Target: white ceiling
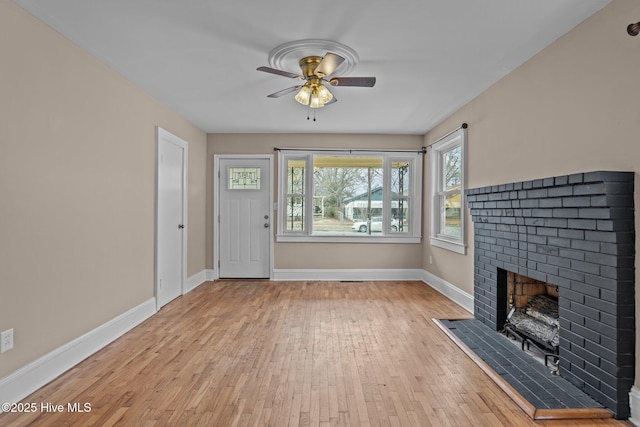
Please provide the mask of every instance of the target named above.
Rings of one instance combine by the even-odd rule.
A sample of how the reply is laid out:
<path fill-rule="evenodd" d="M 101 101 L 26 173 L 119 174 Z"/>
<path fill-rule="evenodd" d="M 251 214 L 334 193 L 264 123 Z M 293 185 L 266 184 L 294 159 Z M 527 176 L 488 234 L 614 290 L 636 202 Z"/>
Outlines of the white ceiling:
<path fill-rule="evenodd" d="M 609 0 L 328 0 L 318 2 L 291 0 L 14 0 L 20 5 L 205 131 L 211 133 L 331 133 L 424 134 L 449 115 L 512 70 L 607 4 Z M 374 88 L 342 87 L 330 88 L 340 101 L 316 111 L 316 122 L 306 120 L 307 108 L 295 102 L 292 95 L 270 100 L 266 95 L 297 84 L 293 79 L 256 71 L 259 66 L 269 66 L 268 53 L 280 44 L 302 39 L 325 39 L 347 45 L 358 53 L 360 60 L 349 76 L 377 76 L 377 83 Z M 294 64 L 290 72 L 301 72 Z"/>

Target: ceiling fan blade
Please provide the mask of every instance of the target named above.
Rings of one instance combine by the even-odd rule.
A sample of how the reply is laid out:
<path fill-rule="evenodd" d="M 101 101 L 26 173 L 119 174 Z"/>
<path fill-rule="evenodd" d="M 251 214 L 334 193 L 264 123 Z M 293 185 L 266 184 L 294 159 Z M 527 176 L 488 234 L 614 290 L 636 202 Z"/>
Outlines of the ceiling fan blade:
<path fill-rule="evenodd" d="M 333 86 L 344 86 L 367 87 L 373 87 L 376 82 L 376 77 L 334 77 L 329 80 L 329 83 Z"/>
<path fill-rule="evenodd" d="M 303 86 L 301 85 L 297 85 L 271 94 L 266 97 L 274 98 L 277 98 L 290 93 L 294 92 L 298 90 Z"/>
<path fill-rule="evenodd" d="M 333 73 L 341 63 L 345 61 L 345 58 L 333 53 L 328 52 L 321 61 L 315 69 L 314 74 L 317 76 L 324 77 L 329 75 Z"/>
<path fill-rule="evenodd" d="M 263 66 L 257 68 L 258 71 L 261 71 L 269 73 L 287 77 L 298 79 L 303 79 L 303 77 L 297 74 L 296 74 L 281 70 Z"/>

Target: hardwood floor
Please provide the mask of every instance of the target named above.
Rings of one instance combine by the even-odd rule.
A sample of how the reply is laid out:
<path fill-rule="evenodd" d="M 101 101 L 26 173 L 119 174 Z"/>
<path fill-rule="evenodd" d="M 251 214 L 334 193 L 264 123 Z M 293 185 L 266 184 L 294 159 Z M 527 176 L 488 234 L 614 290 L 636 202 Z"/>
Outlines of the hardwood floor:
<path fill-rule="evenodd" d="M 463 318 L 471 315 L 422 282 L 284 282 L 224 280 L 206 283 L 172 302 L 150 319 L 27 398 L 26 403 L 65 405 L 64 413 L 0 414 L 0 426 L 118 425 L 135 426 L 175 425 L 196 426 L 529 426 L 609 426 L 630 424 L 613 420 L 589 420 L 532 422 L 434 323 L 431 318 Z M 90 412 L 69 413 L 67 403 L 90 404 Z"/>

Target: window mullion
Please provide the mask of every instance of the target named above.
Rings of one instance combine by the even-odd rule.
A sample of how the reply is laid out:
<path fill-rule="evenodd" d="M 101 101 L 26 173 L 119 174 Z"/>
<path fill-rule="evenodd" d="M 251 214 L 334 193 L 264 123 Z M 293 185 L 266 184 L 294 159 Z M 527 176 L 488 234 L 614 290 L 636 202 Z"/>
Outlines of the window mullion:
<path fill-rule="evenodd" d="M 313 234 L 313 215 L 314 169 L 314 155 L 311 154 L 306 157 L 305 184 L 304 189 L 305 193 L 304 202 L 305 204 L 304 208 L 305 214 L 305 234 L 309 236 Z"/>

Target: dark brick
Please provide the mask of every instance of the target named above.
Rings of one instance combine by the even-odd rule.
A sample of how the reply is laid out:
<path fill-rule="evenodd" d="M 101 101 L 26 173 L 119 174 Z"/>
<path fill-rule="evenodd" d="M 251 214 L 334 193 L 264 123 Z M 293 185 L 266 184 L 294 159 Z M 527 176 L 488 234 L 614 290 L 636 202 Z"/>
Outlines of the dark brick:
<path fill-rule="evenodd" d="M 581 240 L 572 240 L 571 247 L 572 249 L 585 251 L 596 252 L 600 252 L 600 243 L 595 241 Z"/>
<path fill-rule="evenodd" d="M 585 182 L 591 181 L 620 182 L 633 182 L 635 178 L 634 172 L 616 171 L 596 171 L 592 172 L 586 173 L 585 172 L 584 177 Z"/>
<path fill-rule="evenodd" d="M 559 256 L 561 257 L 578 260 L 579 261 L 584 261 L 585 259 L 585 253 L 586 252 L 582 251 L 567 249 L 561 249 L 563 248 L 559 249 Z M 566 239 L 565 240 L 569 242 L 569 246 L 572 240 Z M 557 245 L 555 246 L 559 246 L 561 245 Z M 561 239 L 556 239 L 559 240 Z"/>
<path fill-rule="evenodd" d="M 585 346 L 585 339 L 581 336 L 569 330 L 561 330 L 561 339 L 565 339 L 571 343 L 583 347 Z M 569 354 L 562 354 L 560 359 L 565 359 L 569 360 L 570 357 Z M 580 359 L 575 361 L 578 363 L 584 363 L 584 361 Z"/>
<path fill-rule="evenodd" d="M 584 178 L 584 174 L 580 173 L 576 174 L 573 174 L 568 176 L 568 182 L 569 184 L 573 184 L 582 183 Z"/>
<path fill-rule="evenodd" d="M 547 258 L 547 262 L 552 265 L 557 266 L 559 267 L 570 268 L 571 260 L 569 259 L 558 256 L 548 256 Z"/>
<path fill-rule="evenodd" d="M 578 304 L 571 304 L 570 307 L 571 311 L 584 316 L 585 318 L 589 318 L 598 321 L 600 318 L 600 311 L 597 309 Z"/>
<path fill-rule="evenodd" d="M 630 209 L 634 209 L 634 202 L 633 195 L 607 195 L 607 196 L 592 196 L 592 206 L 601 206 L 618 207 Z M 604 197 L 605 199 L 603 202 L 602 198 Z"/>
<path fill-rule="evenodd" d="M 570 287 L 573 290 L 596 298 L 600 298 L 601 289 L 597 287 L 591 286 L 581 282 L 572 281 Z"/>
<path fill-rule="evenodd" d="M 543 245 L 538 245 L 537 250 L 540 254 L 541 253 L 548 255 L 554 255 L 552 256 L 558 255 L 559 251 L 559 248 L 551 246 Z"/>
<path fill-rule="evenodd" d="M 566 298 L 572 302 L 571 306 L 573 307 L 574 306 L 573 302 L 580 304 L 584 304 L 585 302 L 585 295 L 579 292 L 576 292 L 572 290 L 568 289 L 563 289 L 562 293 L 561 298 Z"/>
<path fill-rule="evenodd" d="M 593 219 L 573 219 L 573 218 L 568 220 L 568 228 L 576 229 L 591 230 L 597 230 L 597 220 Z"/>
<path fill-rule="evenodd" d="M 632 232 L 634 228 L 634 219 L 615 219 L 613 220 L 597 220 L 598 223 L 597 230 L 602 231 L 625 232 Z"/>
<path fill-rule="evenodd" d="M 590 341 L 584 341 L 585 343 L 584 348 L 609 361 L 614 362 L 616 359 L 616 355 L 615 351 L 613 351 L 597 343 Z"/>
<path fill-rule="evenodd" d="M 540 208 L 554 208 L 561 207 L 563 206 L 561 198 L 546 198 L 540 200 L 539 205 Z"/>
<path fill-rule="evenodd" d="M 544 226 L 548 227 L 561 228 L 567 228 L 568 222 L 568 220 L 563 218 L 545 218 L 544 221 Z"/>
<path fill-rule="evenodd" d="M 578 209 L 576 208 L 555 208 L 554 207 L 552 216 L 556 218 L 578 218 Z"/>
<path fill-rule="evenodd" d="M 537 199 L 525 199 L 520 201 L 520 207 L 523 208 L 538 208 L 539 206 L 539 200 Z"/>
<path fill-rule="evenodd" d="M 578 185 L 574 186 L 574 195 L 578 196 L 581 195 L 605 194 L 605 184 L 601 182 L 599 183 L 588 184 Z"/>
<path fill-rule="evenodd" d="M 609 182 L 604 185 L 605 189 L 604 193 L 608 195 L 627 195 L 633 193 L 633 182 Z"/>
<path fill-rule="evenodd" d="M 562 197 L 573 196 L 573 187 L 571 186 L 566 186 L 562 187 L 557 187 L 549 188 L 548 191 L 548 196 L 551 197 Z"/>
<path fill-rule="evenodd" d="M 581 230 L 565 229 L 560 229 L 558 235 L 560 237 L 578 240 L 583 240 L 585 237 L 585 231 Z"/>
<path fill-rule="evenodd" d="M 612 210 L 608 208 L 578 208 L 578 217 L 584 219 L 610 219 L 611 217 Z"/>
<path fill-rule="evenodd" d="M 529 277 L 533 278 L 534 279 L 546 282 L 547 280 L 547 276 L 546 274 L 539 271 L 531 271 L 530 269 L 529 273 Z"/>
<path fill-rule="evenodd" d="M 571 246 L 571 240 L 569 239 L 559 238 L 553 237 L 549 237 L 548 240 L 548 244 L 554 246 L 564 248 L 570 248 Z"/>
<path fill-rule="evenodd" d="M 600 267 L 599 265 L 575 260 L 571 260 L 571 268 L 577 271 L 597 275 L 600 271 Z"/>
<path fill-rule="evenodd" d="M 539 227 L 537 228 L 537 232 L 536 234 L 540 235 L 557 237 L 558 233 L 558 229 L 557 228 Z"/>
<path fill-rule="evenodd" d="M 582 281 L 590 285 L 597 286 L 595 287 L 611 290 L 617 290 L 618 283 L 617 280 L 603 277 L 599 275 L 585 274 Z"/>
<path fill-rule="evenodd" d="M 585 279 L 585 274 L 581 272 L 576 271 L 569 268 L 562 268 L 564 269 L 560 269 L 558 275 L 565 278 L 576 281 L 584 281 Z"/>
<path fill-rule="evenodd" d="M 601 334 L 596 331 L 580 325 L 574 324 L 570 326 L 572 331 L 573 332 L 583 337 L 588 340 L 590 340 L 596 343 L 600 343 Z"/>
<path fill-rule="evenodd" d="M 585 254 L 585 261 L 588 262 L 606 266 L 614 267 L 618 267 L 618 257 L 613 255 L 609 255 L 601 253 L 587 252 Z"/>
<path fill-rule="evenodd" d="M 527 236 L 527 242 L 535 244 L 539 244 L 543 245 L 547 244 L 547 238 L 546 236 L 528 235 Z"/>
<path fill-rule="evenodd" d="M 595 298 L 588 296 L 584 296 L 584 304 L 588 307 L 593 308 L 601 312 L 609 313 L 614 315 L 618 313 L 619 304 L 617 304 L 602 300 L 602 299 Z"/>

